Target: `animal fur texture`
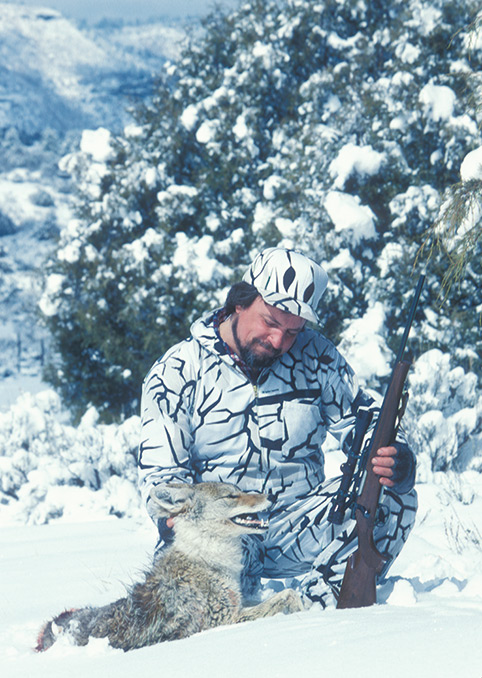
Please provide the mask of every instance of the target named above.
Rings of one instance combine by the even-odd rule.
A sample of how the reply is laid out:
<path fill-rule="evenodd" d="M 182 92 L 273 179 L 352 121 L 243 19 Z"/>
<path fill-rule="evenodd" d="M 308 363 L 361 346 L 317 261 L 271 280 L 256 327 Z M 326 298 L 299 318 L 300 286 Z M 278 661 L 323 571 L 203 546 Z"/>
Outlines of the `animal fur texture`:
<path fill-rule="evenodd" d="M 162 485 L 151 490 L 150 499 L 155 503 L 157 516 L 166 518 L 174 532 L 174 542 L 163 550 L 142 582 L 135 584 L 125 597 L 105 606 L 66 610 L 43 626 L 38 637 L 37 650 L 42 651 L 50 648 L 59 636 L 67 634 L 73 644 L 86 645 L 90 638 L 107 638 L 111 647 L 129 650 L 167 641 L 184 638 L 208 628 L 271 616 L 279 612 L 291 613 L 301 610 L 303 606 L 298 594 L 290 589 L 282 590 L 258 605 L 244 606 L 241 601 L 240 578 L 242 567 L 242 536 L 265 530 L 268 524 L 256 515 L 270 504 L 264 495 L 257 493 L 246 493 L 229 484 L 208 482 L 195 485 L 175 483 Z"/>

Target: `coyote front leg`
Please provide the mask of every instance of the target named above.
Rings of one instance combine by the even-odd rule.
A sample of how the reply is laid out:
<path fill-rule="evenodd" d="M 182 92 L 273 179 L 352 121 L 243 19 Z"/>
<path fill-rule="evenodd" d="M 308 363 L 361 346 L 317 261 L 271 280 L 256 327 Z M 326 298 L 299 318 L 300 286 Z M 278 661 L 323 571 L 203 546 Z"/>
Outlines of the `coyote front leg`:
<path fill-rule="evenodd" d="M 282 612 L 287 614 L 301 611 L 305 608 L 299 596 L 293 589 L 284 589 L 256 606 L 241 608 L 236 619 L 236 623 L 272 616 Z"/>

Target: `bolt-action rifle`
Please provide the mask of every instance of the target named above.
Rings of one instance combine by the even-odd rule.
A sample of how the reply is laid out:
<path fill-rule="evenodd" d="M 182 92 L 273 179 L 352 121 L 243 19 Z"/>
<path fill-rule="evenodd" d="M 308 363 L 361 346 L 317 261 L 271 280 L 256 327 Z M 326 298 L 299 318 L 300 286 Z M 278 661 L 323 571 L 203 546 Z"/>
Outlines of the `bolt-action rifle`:
<path fill-rule="evenodd" d="M 328 520 L 336 524 L 341 524 L 347 507 L 351 504 L 356 523 L 358 542 L 358 548 L 348 559 L 337 605 L 338 609 L 364 607 L 376 604 L 376 579 L 389 557 L 379 552 L 374 543 L 373 531 L 378 519 L 381 488 L 378 475 L 374 473 L 372 461 L 380 448 L 393 444 L 406 404 L 406 396 L 404 392 L 404 383 L 411 363 L 403 359 L 408 337 L 422 289 L 425 278 L 422 274 L 418 282 L 399 350 L 373 435 L 366 450 L 362 451 L 364 437 L 371 420 L 369 411 L 361 410 L 356 419 L 353 443 L 346 462 L 341 468 L 343 473 L 340 488 L 334 498 Z M 358 464 L 363 477 L 355 483 L 355 497 L 351 495 L 349 489 L 353 484 L 353 479 Z"/>

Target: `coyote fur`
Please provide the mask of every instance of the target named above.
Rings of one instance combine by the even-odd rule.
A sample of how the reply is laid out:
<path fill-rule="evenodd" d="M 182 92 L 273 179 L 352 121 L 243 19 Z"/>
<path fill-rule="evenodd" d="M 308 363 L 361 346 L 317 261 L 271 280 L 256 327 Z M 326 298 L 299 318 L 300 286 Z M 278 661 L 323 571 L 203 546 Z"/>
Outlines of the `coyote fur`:
<path fill-rule="evenodd" d="M 209 628 L 271 616 L 279 612 L 291 613 L 304 609 L 297 592 L 286 588 L 259 604 L 247 607 L 241 603 L 240 579 L 242 567 L 242 536 L 267 529 L 267 523 L 256 514 L 266 509 L 269 503 L 264 494 L 243 492 L 231 484 L 207 482 L 194 485 L 178 483 L 165 484 L 151 490 L 150 499 L 154 502 L 158 516 L 166 519 L 174 534 L 173 543 L 164 548 L 141 583 L 135 584 L 125 597 L 105 606 L 66 610 L 43 626 L 38 637 L 37 652 L 50 648 L 59 635 L 67 634 L 73 644 L 86 645 L 90 638 L 107 638 L 112 647 L 130 650 L 164 641 L 180 639 Z"/>

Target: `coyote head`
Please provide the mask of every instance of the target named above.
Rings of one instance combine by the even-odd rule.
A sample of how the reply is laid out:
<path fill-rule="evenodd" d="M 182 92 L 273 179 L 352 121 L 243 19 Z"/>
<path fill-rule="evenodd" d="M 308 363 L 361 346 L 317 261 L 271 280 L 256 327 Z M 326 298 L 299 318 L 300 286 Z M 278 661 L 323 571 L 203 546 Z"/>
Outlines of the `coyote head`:
<path fill-rule="evenodd" d="M 264 494 L 243 492 L 233 485 L 224 483 L 207 482 L 192 485 L 181 483 L 167 483 L 151 489 L 150 496 L 156 507 L 157 516 L 169 519 L 176 534 L 188 528 L 220 537 L 231 538 L 249 533 L 260 532 L 268 528 L 268 522 L 259 516 L 257 512 L 264 511 L 270 503 Z"/>

